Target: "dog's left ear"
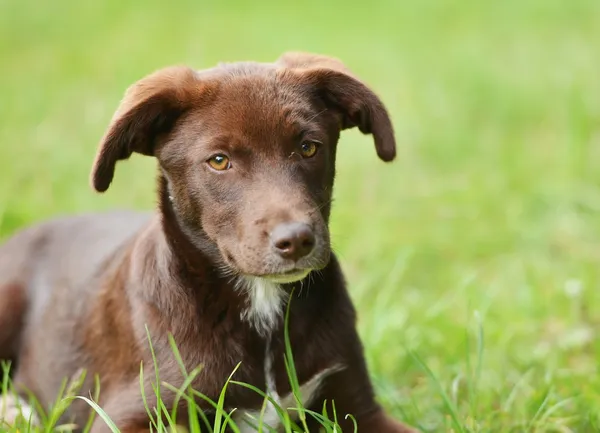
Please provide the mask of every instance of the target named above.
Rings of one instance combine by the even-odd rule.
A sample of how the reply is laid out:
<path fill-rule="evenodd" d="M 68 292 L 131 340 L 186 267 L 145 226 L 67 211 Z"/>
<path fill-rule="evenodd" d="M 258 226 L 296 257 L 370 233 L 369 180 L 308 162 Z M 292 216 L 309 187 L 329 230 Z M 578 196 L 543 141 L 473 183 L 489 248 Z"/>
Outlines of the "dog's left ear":
<path fill-rule="evenodd" d="M 200 98 L 203 86 L 192 69 L 184 66 L 174 66 L 159 70 L 147 76 L 129 87 L 106 132 L 99 145 L 91 174 L 91 184 L 96 191 L 103 192 L 107 190 L 113 178 L 117 161 L 129 158 L 133 152 L 153 156 L 156 146 L 166 134 L 170 132 L 178 118 Z"/>
<path fill-rule="evenodd" d="M 332 108 L 339 110 L 342 115 L 341 129 L 356 127 L 363 133 L 373 135 L 376 150 L 379 157 L 386 162 L 394 160 L 396 153 L 396 147 L 393 126 L 386 108 L 380 98 L 370 89 L 350 72 L 340 60 L 331 57 L 315 54 L 296 52 L 292 52 L 283 54 L 275 63 L 284 67 L 295 76 L 295 80 L 307 85 Z"/>

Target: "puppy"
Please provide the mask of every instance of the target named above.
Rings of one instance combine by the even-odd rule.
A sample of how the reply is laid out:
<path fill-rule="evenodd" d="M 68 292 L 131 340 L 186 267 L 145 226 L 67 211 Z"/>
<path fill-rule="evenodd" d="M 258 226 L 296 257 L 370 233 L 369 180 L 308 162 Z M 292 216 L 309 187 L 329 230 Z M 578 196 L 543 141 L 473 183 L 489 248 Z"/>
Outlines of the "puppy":
<path fill-rule="evenodd" d="M 376 152 L 384 162 L 395 159 L 395 138 L 389 116 L 380 98 L 334 58 L 304 53 L 286 53 L 274 63 L 240 62 L 200 71 L 181 66 L 165 68 L 147 76 L 129 88 L 100 143 L 90 178 L 95 191 L 105 192 L 113 180 L 116 164 L 135 153 L 155 157 L 158 162 L 158 211 L 154 213 L 116 212 L 59 218 L 17 233 L 0 248 L 0 358 L 14 361 L 14 386 L 21 392 L 31 392 L 45 408 L 55 400 L 62 381 L 83 367 L 88 373 L 80 394 L 89 395 L 94 389 L 94 375 L 100 379 L 100 404 L 123 433 L 149 432 L 149 421 L 141 391 L 151 409 L 158 404 L 152 385 L 155 367 L 148 339 L 150 335 L 161 382 L 180 388 L 185 379 L 168 339 L 173 336 L 186 371 L 203 366 L 190 385 L 215 401 L 237 364 L 241 362 L 232 379 L 259 387 L 284 409 L 296 406 L 285 365 L 284 316 L 289 305 L 289 334 L 302 404 L 310 411 L 336 413 L 342 431 L 353 431 L 353 421 L 343 415 L 353 414 L 360 432 L 396 433 L 413 431 L 385 415 L 376 401 L 355 324 L 356 316 L 337 258 L 331 253 L 328 227 L 335 170 L 336 149 L 341 130 L 354 127 L 373 136 Z M 260 413 L 264 397 L 241 385 L 229 384 L 225 402 L 242 432 L 253 431 L 251 416 Z M 169 387 L 162 387 L 160 397 L 166 408 L 176 410 L 180 421 L 188 419 L 185 403 Z M 84 401 L 75 401 L 64 418 L 82 427 L 91 411 Z M 275 429 L 282 427 L 273 406 L 268 406 L 263 421 Z M 108 426 L 98 417 L 91 428 L 93 433 L 110 432 Z M 201 398 L 196 402 L 210 419 L 215 410 Z M 318 421 L 308 414 L 307 425 L 310 432 L 319 431 Z M 140 368 L 144 374 L 143 390 L 139 380 Z"/>

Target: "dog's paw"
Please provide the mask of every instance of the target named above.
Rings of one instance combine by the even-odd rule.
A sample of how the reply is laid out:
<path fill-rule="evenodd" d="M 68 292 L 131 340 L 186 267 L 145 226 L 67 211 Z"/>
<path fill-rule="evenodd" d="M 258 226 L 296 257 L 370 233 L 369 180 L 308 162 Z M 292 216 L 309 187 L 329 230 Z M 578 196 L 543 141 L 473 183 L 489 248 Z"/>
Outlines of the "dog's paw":
<path fill-rule="evenodd" d="M 7 425 L 12 426 L 16 425 L 19 421 L 25 424 L 38 425 L 40 424 L 34 411 L 25 400 L 13 395 L 0 395 L 0 425 Z"/>

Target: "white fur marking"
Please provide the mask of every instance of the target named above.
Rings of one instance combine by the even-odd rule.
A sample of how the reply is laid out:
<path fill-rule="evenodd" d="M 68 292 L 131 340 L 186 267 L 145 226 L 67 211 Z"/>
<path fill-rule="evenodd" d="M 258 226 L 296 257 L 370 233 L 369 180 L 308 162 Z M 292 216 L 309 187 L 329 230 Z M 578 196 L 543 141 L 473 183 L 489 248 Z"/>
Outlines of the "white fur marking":
<path fill-rule="evenodd" d="M 271 339 L 269 336 L 265 349 L 264 370 L 266 385 L 266 394 L 273 399 L 278 406 L 284 408 L 276 388 L 275 374 L 273 368 L 273 355 L 271 349 Z M 258 425 L 261 413 L 260 409 L 259 411 L 241 411 L 240 416 L 236 423 L 238 423 L 242 433 L 251 432 L 255 431 L 251 424 L 244 421 L 251 419 L 253 424 Z M 279 419 L 276 408 L 271 401 L 267 401 L 263 417 L 263 424 L 269 426 L 276 427 L 279 423 Z"/>
<path fill-rule="evenodd" d="M 274 373 L 272 369 L 272 355 L 269 356 L 270 340 L 267 345 L 267 351 L 265 359 L 265 373 L 267 389 L 267 393 L 277 404 L 283 410 L 297 407 L 295 398 L 292 392 L 280 398 L 275 388 L 275 384 Z M 315 375 L 309 380 L 300 386 L 300 390 L 301 405 L 305 408 L 310 405 L 316 396 L 323 381 L 326 377 L 344 368 L 337 365 L 321 371 Z M 258 431 L 253 426 L 258 426 L 261 415 L 261 410 L 255 410 L 247 411 L 241 410 L 235 412 L 234 421 L 242 433 L 250 433 Z M 272 429 L 276 429 L 281 426 L 281 421 L 276 409 L 272 403 L 268 401 L 262 418 L 262 422 L 263 426 L 268 426 Z M 297 411 L 291 413 L 292 419 L 297 419 Z"/>
<path fill-rule="evenodd" d="M 253 277 L 244 277 L 237 283 L 249 294 L 249 306 L 241 312 L 242 319 L 250 322 L 261 335 L 269 335 L 276 325 L 278 320 L 282 314 L 284 297 L 284 293 L 279 284 L 275 283 L 263 278 Z"/>
<path fill-rule="evenodd" d="M 275 401 L 278 405 L 280 402 L 280 398 L 277 391 L 275 377 L 275 373 L 273 369 L 273 354 L 271 350 L 271 338 L 269 338 L 266 345 L 265 349 L 264 370 L 265 377 L 266 381 L 267 390 L 267 394 L 271 396 Z"/>
<path fill-rule="evenodd" d="M 3 425 L 15 426 L 18 419 L 22 417 L 26 424 L 30 422 L 32 426 L 39 425 L 38 419 L 34 411 L 22 398 L 9 394 L 0 395 L 0 425 L 5 424 Z"/>

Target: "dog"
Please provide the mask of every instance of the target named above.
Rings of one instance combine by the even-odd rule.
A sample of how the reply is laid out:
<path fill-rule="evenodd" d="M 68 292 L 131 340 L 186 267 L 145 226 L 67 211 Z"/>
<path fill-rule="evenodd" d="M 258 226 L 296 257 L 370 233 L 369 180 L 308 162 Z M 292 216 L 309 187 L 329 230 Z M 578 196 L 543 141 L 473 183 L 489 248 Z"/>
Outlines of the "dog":
<path fill-rule="evenodd" d="M 185 66 L 170 66 L 150 74 L 128 88 L 99 145 L 91 173 L 91 184 L 99 194 L 108 190 L 118 162 L 136 153 L 157 158 L 158 212 L 115 211 L 59 217 L 28 228 L 10 237 L 0 249 L 0 359 L 12 361 L 13 386 L 22 395 L 32 394 L 44 408 L 54 403 L 63 380 L 83 368 L 87 373 L 79 395 L 94 393 L 96 376 L 100 384 L 99 404 L 123 433 L 150 432 L 142 390 L 149 408 L 158 407 L 152 383 L 157 368 L 161 382 L 179 388 L 185 381 L 181 363 L 188 372 L 202 366 L 190 385 L 215 401 L 233 370 L 233 379 L 260 388 L 284 409 L 296 406 L 296 397 L 310 411 L 337 413 L 341 431 L 354 431 L 353 416 L 360 432 L 395 433 L 415 431 L 386 414 L 376 399 L 355 325 L 356 316 L 338 260 L 331 251 L 328 227 L 335 173 L 336 147 L 342 130 L 356 127 L 373 138 L 378 157 L 387 163 L 395 158 L 396 146 L 390 115 L 379 97 L 337 59 L 318 54 L 287 52 L 273 63 L 247 62 L 223 63 L 200 72 Z M 242 432 L 254 431 L 250 417 L 260 413 L 265 398 L 249 388 L 229 383 L 224 402 Z M 161 388 L 160 397 L 167 409 L 176 411 L 179 420 L 188 420 L 187 406 L 170 387 Z M 300 395 L 293 395 L 284 360 L 286 318 Z M 77 399 L 63 416 L 81 429 L 92 411 L 86 402 Z M 282 425 L 271 403 L 264 412 L 264 422 L 277 430 Z M 91 427 L 92 433 L 110 432 L 108 425 L 97 416 Z M 308 414 L 305 421 L 309 432 L 319 431 L 319 422 Z M 208 416 L 215 416 L 213 407 L 199 398 L 196 403 Z M 181 362 L 176 360 L 170 338 L 177 346 Z"/>

